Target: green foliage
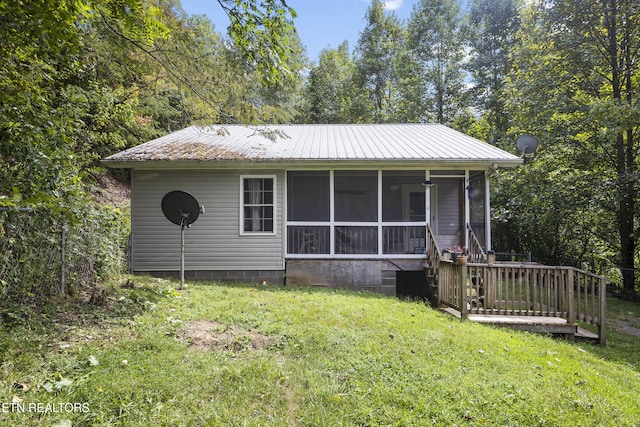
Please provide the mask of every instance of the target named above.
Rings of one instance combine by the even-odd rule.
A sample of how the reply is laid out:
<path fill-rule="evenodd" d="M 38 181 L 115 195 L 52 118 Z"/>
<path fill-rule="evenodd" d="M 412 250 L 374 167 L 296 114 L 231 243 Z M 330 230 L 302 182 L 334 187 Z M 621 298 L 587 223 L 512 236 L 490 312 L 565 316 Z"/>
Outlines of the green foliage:
<path fill-rule="evenodd" d="M 637 105 L 638 66 L 632 58 L 637 54 L 627 48 L 637 44 L 640 21 L 626 18 L 639 16 L 636 2 L 621 2 L 613 9 L 598 2 L 585 0 L 579 2 L 536 5 L 523 9 L 521 30 L 518 34 L 518 42 L 512 50 L 513 68 L 506 87 L 507 107 L 513 114 L 511 133 L 516 135 L 524 131 L 533 133 L 543 141 L 543 149 L 528 172 L 530 182 L 543 182 L 538 204 L 531 204 L 524 193 L 512 193 L 513 202 L 535 210 L 536 215 L 547 215 L 546 230 L 550 230 L 554 247 L 566 250 L 575 263 L 587 257 L 604 275 L 616 267 L 620 269 L 623 287 L 628 294 L 634 291 L 638 233 L 638 181 L 634 178 L 640 165 L 637 147 Z M 525 215 L 520 221 L 524 228 L 534 229 L 533 218 Z M 549 247 L 540 246 L 548 260 L 557 258 L 558 251 L 548 251 Z"/>
<path fill-rule="evenodd" d="M 0 68 L 0 87 L 2 94 L 0 109 L 0 160 L 2 164 L 0 194 L 7 195 L 14 186 L 27 197 L 41 198 L 66 189 L 78 171 L 107 154 L 187 125 L 196 120 L 257 122 L 267 116 L 272 121 L 282 119 L 272 107 L 281 105 L 282 97 L 273 96 L 274 87 L 293 91 L 304 63 L 294 63 L 293 47 L 295 33 L 289 18 L 296 13 L 278 0 L 262 3 L 250 1 L 221 2 L 234 21 L 230 31 L 238 50 L 249 61 L 239 62 L 233 58 L 233 52 L 222 44 L 209 22 L 201 18 L 187 18 L 176 3 L 149 0 L 127 0 L 119 2 L 96 0 L 83 2 L 45 2 L 29 1 L 16 4 L 0 3 L 3 25 L 0 53 L 5 60 Z M 270 93 L 260 94 L 261 99 L 249 99 L 267 83 Z M 263 79 L 246 78 L 256 71 Z M 302 55 L 301 48 L 297 48 L 295 59 Z"/>
<path fill-rule="evenodd" d="M 176 283 L 136 276 L 134 289 L 112 288 L 107 307 L 65 306 L 63 311 L 43 313 L 43 317 L 1 331 L 0 356 L 5 387 L 0 388 L 0 398 L 5 402 L 80 403 L 89 408 L 75 413 L 4 413 L 4 421 L 16 425 L 50 425 L 65 419 L 76 425 L 253 425 L 444 425 L 502 425 L 525 426 L 564 425 L 607 425 L 634 426 L 640 414 L 636 399 L 640 388 L 636 355 L 640 345 L 636 337 L 612 330 L 607 348 L 582 345 L 460 321 L 420 304 L 371 294 L 338 290 L 298 289 L 244 285 L 192 284 L 182 294 L 169 291 Z M 621 306 L 620 317 L 636 310 Z"/>
<path fill-rule="evenodd" d="M 504 81 L 511 70 L 512 64 L 510 53 L 515 45 L 516 34 L 520 26 L 520 21 L 516 0 L 474 0 L 469 11 L 468 26 L 468 38 L 471 51 L 470 58 L 466 67 L 470 72 L 474 85 L 471 91 L 471 98 L 473 103 L 482 113 L 484 119 L 490 127 L 488 135 L 483 139 L 501 147 L 507 148 L 505 139 L 509 125 L 509 117 L 505 108 L 505 98 L 503 93 Z"/>
<path fill-rule="evenodd" d="M 348 42 L 344 41 L 336 50 L 330 49 L 325 49 L 321 51 L 317 64 L 312 65 L 305 89 L 305 106 L 306 112 L 305 122 L 318 123 L 352 123 L 367 122 L 369 112 L 363 113 L 364 107 L 359 109 L 358 104 L 365 104 L 363 100 L 364 95 L 357 90 L 354 83 L 355 75 L 355 65 L 350 56 Z"/>
<path fill-rule="evenodd" d="M 396 70 L 396 57 L 401 50 L 402 40 L 402 31 L 397 17 L 392 13 L 385 13 L 383 1 L 375 0 L 368 9 L 365 17 L 366 25 L 360 35 L 356 49 L 356 73 L 355 78 L 359 91 L 366 93 L 373 113 L 372 122 L 379 123 L 395 121 L 392 104 L 396 95 L 396 81 L 398 77 Z"/>
<path fill-rule="evenodd" d="M 125 250 L 127 246 L 128 230 L 119 210 L 107 207 L 94 208 L 88 203 L 78 205 L 73 211 L 52 209 L 42 206 L 27 211 L 14 209 L 0 212 L 0 256 L 0 297 L 4 304 L 22 304 L 30 306 L 40 306 L 48 304 L 49 299 L 63 295 L 78 295 L 92 290 L 98 283 L 123 272 L 125 265 Z"/>
<path fill-rule="evenodd" d="M 228 31 L 233 40 L 235 45 L 246 59 L 249 66 L 256 71 L 267 85 L 275 85 L 282 81 L 285 76 L 295 70 L 289 70 L 287 66 L 287 60 L 290 54 L 289 42 L 295 32 L 295 28 L 292 21 L 296 16 L 296 12 L 282 0 L 251 1 L 245 0 L 218 0 L 219 4 L 224 8 L 231 21 Z"/>
<path fill-rule="evenodd" d="M 419 67 L 422 117 L 420 121 L 431 121 L 443 124 L 448 124 L 452 121 L 457 113 L 465 108 L 467 103 L 462 64 L 464 53 L 464 42 L 459 5 L 455 0 L 422 0 L 415 5 L 408 22 L 408 48 L 415 54 L 415 60 Z"/>
<path fill-rule="evenodd" d="M 289 121 L 295 105 L 290 100 L 301 84 L 300 70 L 304 67 L 303 52 L 290 20 L 296 13 L 281 0 L 219 2 L 233 18 L 231 33 L 236 46 L 226 45 L 206 18 L 186 16 L 177 1 L 141 0 L 32 1 L 0 2 L 0 57 L 0 192 L 0 207 L 10 210 L 0 212 L 3 237 L 0 291 L 9 301 L 39 304 L 59 290 L 79 294 L 93 282 L 122 269 L 122 214 L 95 206 L 86 193 L 91 184 L 91 173 L 99 169 L 99 160 L 109 154 L 197 122 L 236 122 L 251 123 Z M 60 237 L 63 227 L 68 231 L 68 289 L 61 289 L 61 256 Z"/>

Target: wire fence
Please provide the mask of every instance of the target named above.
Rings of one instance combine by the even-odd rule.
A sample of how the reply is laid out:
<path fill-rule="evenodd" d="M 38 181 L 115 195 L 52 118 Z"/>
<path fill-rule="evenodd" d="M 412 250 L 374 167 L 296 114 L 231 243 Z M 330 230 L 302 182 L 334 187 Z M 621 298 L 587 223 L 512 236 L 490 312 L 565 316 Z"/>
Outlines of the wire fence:
<path fill-rule="evenodd" d="M 126 266 L 127 232 L 123 228 L 119 213 L 113 210 L 91 210 L 70 219 L 64 214 L 48 209 L 34 210 L 26 208 L 0 208 L 0 296 L 3 300 L 23 304 L 32 304 L 38 306 L 50 296 L 74 295 L 95 285 L 110 273 L 122 272 Z"/>

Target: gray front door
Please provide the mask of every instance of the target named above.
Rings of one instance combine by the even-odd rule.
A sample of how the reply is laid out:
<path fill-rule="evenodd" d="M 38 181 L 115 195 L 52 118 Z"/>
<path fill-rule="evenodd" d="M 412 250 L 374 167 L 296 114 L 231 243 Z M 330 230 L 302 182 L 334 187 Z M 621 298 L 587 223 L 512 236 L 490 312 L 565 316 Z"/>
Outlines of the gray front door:
<path fill-rule="evenodd" d="M 464 229 L 463 212 L 463 196 L 464 178 L 433 178 L 431 189 L 431 226 L 436 238 L 438 247 L 442 250 L 455 246 L 459 246 L 463 244 Z"/>

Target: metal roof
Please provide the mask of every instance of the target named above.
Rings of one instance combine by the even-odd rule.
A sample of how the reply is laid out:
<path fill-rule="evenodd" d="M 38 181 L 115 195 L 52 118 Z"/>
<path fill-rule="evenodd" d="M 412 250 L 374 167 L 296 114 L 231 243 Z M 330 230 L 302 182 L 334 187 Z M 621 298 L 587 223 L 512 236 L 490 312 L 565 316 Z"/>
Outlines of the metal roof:
<path fill-rule="evenodd" d="M 503 150 L 442 125 L 432 124 L 385 124 L 351 125 L 272 125 L 260 127 L 251 127 L 235 125 L 218 125 L 203 127 L 192 126 L 145 143 L 113 155 L 103 160 L 106 165 L 113 167 L 138 167 L 144 164 L 169 162 L 183 165 L 195 162 L 276 162 L 280 163 L 362 161 L 395 162 L 472 163 L 490 163 L 499 166 L 515 166 L 522 163 L 520 158 Z"/>

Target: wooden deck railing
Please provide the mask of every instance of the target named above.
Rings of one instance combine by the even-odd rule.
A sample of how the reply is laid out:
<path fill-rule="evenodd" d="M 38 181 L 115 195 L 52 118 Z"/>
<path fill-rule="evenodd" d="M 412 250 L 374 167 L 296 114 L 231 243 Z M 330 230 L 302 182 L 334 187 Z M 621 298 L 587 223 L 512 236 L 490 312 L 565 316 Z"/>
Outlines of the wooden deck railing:
<path fill-rule="evenodd" d="M 571 324 L 580 323 L 591 325 L 596 329 L 600 342 L 604 343 L 606 339 L 605 309 L 606 283 L 605 278 L 573 267 L 555 267 L 536 265 L 512 264 L 483 264 L 479 263 L 459 264 L 440 260 L 438 267 L 438 301 L 440 305 L 450 307 L 460 312 L 462 318 L 466 318 L 468 314 L 561 317 Z"/>
<path fill-rule="evenodd" d="M 467 224 L 468 242 L 468 249 L 467 254 L 469 262 L 478 263 L 482 263 L 487 262 L 487 256 L 480 243 L 470 224 Z"/>
<path fill-rule="evenodd" d="M 429 223 L 427 225 L 426 246 L 426 250 L 427 260 L 432 271 L 436 272 L 439 264 L 441 252 L 438 246 L 432 229 Z"/>
<path fill-rule="evenodd" d="M 462 269 L 452 261 L 448 260 L 440 260 L 438 267 L 438 271 L 437 275 L 438 279 L 437 298 L 439 308 L 440 307 L 449 307 L 461 312 L 462 312 L 461 307 L 463 303 L 460 298 L 462 294 L 460 292 L 460 286 L 452 286 L 452 284 L 457 284 L 461 282 L 461 277 Z"/>
<path fill-rule="evenodd" d="M 572 267 L 556 267 L 530 264 L 508 263 L 486 264 L 486 256 L 470 227 L 468 227 L 469 237 L 468 264 L 460 264 L 443 259 L 431 227 L 427 225 L 426 245 L 429 273 L 437 287 L 437 307 L 451 307 L 461 313 L 462 319 L 471 314 L 514 316 L 531 316 L 560 317 L 566 319 L 569 324 L 581 324 L 591 325 L 596 331 L 601 344 L 606 343 L 606 278 Z"/>

